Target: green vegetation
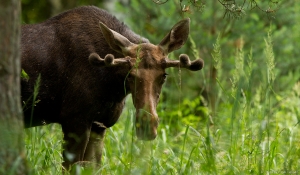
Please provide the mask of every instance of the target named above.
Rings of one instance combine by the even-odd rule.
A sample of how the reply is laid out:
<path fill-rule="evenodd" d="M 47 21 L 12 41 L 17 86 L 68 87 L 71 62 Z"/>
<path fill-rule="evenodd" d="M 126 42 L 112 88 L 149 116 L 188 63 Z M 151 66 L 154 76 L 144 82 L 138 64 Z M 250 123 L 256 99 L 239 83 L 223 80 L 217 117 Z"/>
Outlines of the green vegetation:
<path fill-rule="evenodd" d="M 148 38 L 154 43 L 158 43 L 164 33 L 183 16 L 189 16 L 191 20 L 191 33 L 189 41 L 186 46 L 169 57 L 177 60 L 180 53 L 185 53 L 195 57 L 201 56 L 205 62 L 205 69 L 200 72 L 189 72 L 185 70 L 171 69 L 167 71 L 169 75 L 166 83 L 163 88 L 160 103 L 157 110 L 160 117 L 159 133 L 157 139 L 150 142 L 138 141 L 135 136 L 133 124 L 135 110 L 129 97 L 121 117 L 117 124 L 108 130 L 106 134 L 102 168 L 93 172 L 79 166 L 75 168 L 78 174 L 227 174 L 299 174 L 300 166 L 300 130 L 299 126 L 300 116 L 300 79 L 299 55 L 300 5 L 291 0 L 282 3 L 279 10 L 271 16 L 260 11 L 247 11 L 244 17 L 238 19 L 224 18 L 224 12 L 218 2 L 206 2 L 206 6 L 201 11 L 182 14 L 178 12 L 178 4 L 171 1 L 159 6 L 150 1 L 142 3 L 136 0 L 132 0 L 130 5 L 116 6 L 115 11 L 127 15 L 123 20 L 135 31 Z M 62 134 L 60 126 L 54 124 L 41 127 L 26 129 L 26 145 L 28 162 L 35 174 L 61 174 L 61 156 Z"/>

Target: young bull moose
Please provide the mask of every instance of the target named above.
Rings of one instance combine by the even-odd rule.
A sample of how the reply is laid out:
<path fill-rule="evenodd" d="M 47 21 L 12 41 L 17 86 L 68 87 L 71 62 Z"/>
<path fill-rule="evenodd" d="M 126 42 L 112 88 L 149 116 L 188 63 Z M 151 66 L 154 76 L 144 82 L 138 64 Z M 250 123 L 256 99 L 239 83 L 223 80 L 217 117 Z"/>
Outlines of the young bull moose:
<path fill-rule="evenodd" d="M 123 109 L 126 96 L 131 93 L 136 112 L 135 124 L 137 137 L 143 140 L 151 140 L 156 138 L 159 120 L 156 109 L 162 87 L 167 75 L 165 70 L 170 67 L 185 68 L 194 71 L 200 70 L 204 65 L 201 59 L 190 61 L 188 55 L 182 54 L 179 61 L 173 61 L 167 58 L 169 53 L 180 48 L 186 42 L 189 32 L 190 19 L 184 19 L 176 24 L 158 45 L 153 45 L 146 39 L 134 33 L 125 25 L 104 10 L 91 6 L 71 10 L 49 19 L 39 24 L 22 26 L 21 48 L 22 52 L 22 67 L 29 76 L 29 80 L 22 79 L 21 83 L 22 101 L 26 102 L 27 110 L 24 106 L 24 119 L 26 127 L 30 127 L 53 123 L 61 124 L 65 142 L 64 147 L 64 161 L 63 166 L 67 168 L 74 163 L 80 161 L 91 161 L 100 164 L 104 136 L 106 128 L 113 126 L 117 121 Z M 41 79 L 38 94 L 34 102 L 32 96 L 36 82 L 39 75 Z M 34 104 L 34 110 L 28 110 L 28 106 Z M 68 159 L 68 154 L 74 154 L 74 159 Z"/>

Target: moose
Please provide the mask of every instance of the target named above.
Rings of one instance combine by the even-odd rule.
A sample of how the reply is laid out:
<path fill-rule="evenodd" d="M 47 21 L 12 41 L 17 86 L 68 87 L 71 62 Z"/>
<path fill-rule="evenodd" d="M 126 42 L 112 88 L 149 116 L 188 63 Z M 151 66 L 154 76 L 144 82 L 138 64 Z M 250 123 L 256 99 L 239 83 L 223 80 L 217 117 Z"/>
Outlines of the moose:
<path fill-rule="evenodd" d="M 201 70 L 204 65 L 203 59 L 191 61 L 186 54 L 181 54 L 178 60 L 172 60 L 168 58 L 168 54 L 182 47 L 188 38 L 190 19 L 184 19 L 175 24 L 168 34 L 156 45 L 150 43 L 147 39 L 137 35 L 115 17 L 104 10 L 93 6 L 83 6 L 64 12 L 41 23 L 23 25 L 21 29 L 21 68 L 28 74 L 29 79 L 21 78 L 21 98 L 23 102 L 24 123 L 26 128 L 44 125 L 51 123 L 57 123 L 61 125 L 64 136 L 63 155 L 63 167 L 69 169 L 73 163 L 84 161 L 93 162 L 100 166 L 103 145 L 103 141 L 106 129 L 114 125 L 117 121 L 125 104 L 126 95 L 132 94 L 132 99 L 135 109 L 135 126 L 138 139 L 145 140 L 152 140 L 156 138 L 159 119 L 156 110 L 162 87 L 167 75 L 165 70 L 170 67 L 184 68 L 194 71 Z M 38 89 L 38 94 L 33 98 L 35 89 Z M 70 154 L 74 156 L 70 159 Z M 34 106 L 33 110 L 29 109 Z"/>

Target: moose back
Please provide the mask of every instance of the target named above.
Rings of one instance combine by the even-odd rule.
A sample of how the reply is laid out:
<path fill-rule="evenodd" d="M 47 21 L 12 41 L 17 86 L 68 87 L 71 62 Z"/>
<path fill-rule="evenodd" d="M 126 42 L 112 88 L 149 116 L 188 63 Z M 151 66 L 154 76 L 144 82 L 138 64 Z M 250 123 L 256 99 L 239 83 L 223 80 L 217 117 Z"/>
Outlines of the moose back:
<path fill-rule="evenodd" d="M 137 137 L 144 140 L 151 140 L 156 138 L 159 120 L 156 109 L 162 87 L 167 75 L 165 70 L 170 67 L 186 68 L 193 71 L 200 70 L 204 65 L 201 59 L 190 61 L 189 57 L 184 54 L 180 55 L 179 60 L 171 60 L 167 58 L 169 53 L 180 48 L 188 39 L 190 19 L 184 19 L 175 24 L 158 45 L 151 44 L 148 40 L 132 32 L 127 26 L 105 11 L 93 6 L 86 6 L 67 11 L 38 24 L 22 26 L 21 49 L 21 60 L 22 68 L 28 74 L 29 79 L 21 79 L 21 91 L 24 113 L 24 119 L 25 127 L 32 127 L 52 123 L 57 123 L 61 124 L 65 142 L 63 155 L 64 159 L 63 166 L 68 169 L 73 163 L 80 161 L 90 161 L 100 164 L 101 160 L 103 141 L 106 128 L 113 126 L 118 119 L 123 109 L 126 96 L 131 93 L 136 113 L 135 125 Z M 68 159 L 68 154 L 73 154 L 72 159 Z M 34 93 L 34 88 L 38 89 L 38 93 Z M 40 82 L 36 82 L 40 76 Z"/>

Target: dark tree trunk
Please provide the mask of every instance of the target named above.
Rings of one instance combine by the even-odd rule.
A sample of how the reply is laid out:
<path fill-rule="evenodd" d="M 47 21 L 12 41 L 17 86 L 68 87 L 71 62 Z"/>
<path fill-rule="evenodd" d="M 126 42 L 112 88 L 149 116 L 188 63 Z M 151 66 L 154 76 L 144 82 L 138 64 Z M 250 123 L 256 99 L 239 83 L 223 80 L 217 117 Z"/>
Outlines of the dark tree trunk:
<path fill-rule="evenodd" d="M 20 67 L 21 69 L 20 60 L 20 12 L 21 12 L 19 0 L 0 0 L 0 174 L 27 174 L 27 170 L 25 160 L 23 133 L 23 122 L 20 98 Z"/>

